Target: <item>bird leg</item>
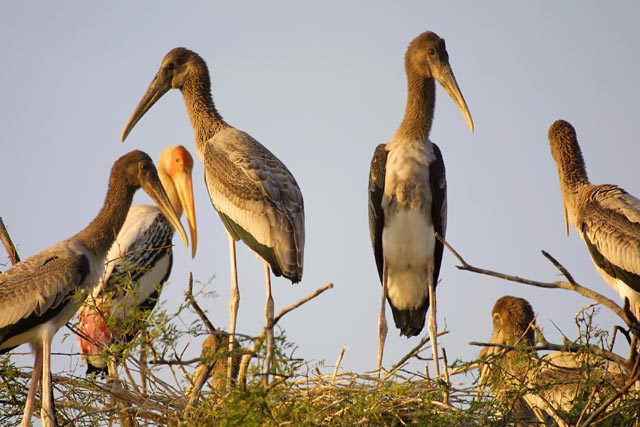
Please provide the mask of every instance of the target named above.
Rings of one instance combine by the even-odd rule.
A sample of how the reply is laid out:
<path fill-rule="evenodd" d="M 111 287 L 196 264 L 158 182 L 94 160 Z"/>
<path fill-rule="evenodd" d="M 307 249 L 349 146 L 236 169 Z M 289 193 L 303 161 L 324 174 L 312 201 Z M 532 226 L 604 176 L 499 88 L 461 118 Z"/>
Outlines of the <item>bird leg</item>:
<path fill-rule="evenodd" d="M 383 355 L 386 338 L 388 330 L 386 318 L 386 303 L 387 275 L 386 257 L 383 262 L 383 276 L 382 281 L 381 308 L 378 323 L 378 342 L 377 367 L 378 375 L 381 375 Z"/>
<path fill-rule="evenodd" d="M 273 355 L 274 341 L 273 331 L 274 313 L 274 302 L 272 296 L 269 264 L 265 260 L 264 265 L 265 270 L 266 292 L 267 300 L 265 310 L 265 327 L 267 328 L 266 343 L 266 355 L 263 364 L 264 384 L 266 387 L 269 383 L 269 371 Z"/>
<path fill-rule="evenodd" d="M 439 362 L 437 347 L 437 329 L 436 316 L 437 312 L 436 307 L 436 303 L 435 284 L 433 280 L 433 262 L 429 260 L 427 267 L 428 289 L 429 294 L 430 314 L 428 328 L 435 367 L 435 374 L 437 379 L 440 375 Z"/>
<path fill-rule="evenodd" d="M 20 427 L 29 427 L 31 419 L 34 409 L 35 399 L 38 387 L 40 383 L 40 379 L 42 371 L 42 361 L 43 357 L 41 344 L 33 347 L 35 347 L 35 360 L 31 380 L 23 416 Z"/>
<path fill-rule="evenodd" d="M 52 380 L 51 375 L 51 345 L 54 331 L 50 328 L 47 328 L 47 331 L 43 334 L 42 347 L 42 396 L 41 419 L 44 427 L 56 427 L 57 423 L 55 417 L 55 409 L 53 395 L 53 390 L 51 384 Z"/>
<path fill-rule="evenodd" d="M 228 234 L 230 254 L 231 282 L 229 308 L 229 356 L 227 366 L 227 383 L 229 387 L 235 385 L 235 380 L 233 377 L 233 354 L 235 339 L 236 324 L 237 314 L 239 306 L 240 296 L 238 284 L 236 256 L 236 248 L 235 241 L 232 236 Z"/>

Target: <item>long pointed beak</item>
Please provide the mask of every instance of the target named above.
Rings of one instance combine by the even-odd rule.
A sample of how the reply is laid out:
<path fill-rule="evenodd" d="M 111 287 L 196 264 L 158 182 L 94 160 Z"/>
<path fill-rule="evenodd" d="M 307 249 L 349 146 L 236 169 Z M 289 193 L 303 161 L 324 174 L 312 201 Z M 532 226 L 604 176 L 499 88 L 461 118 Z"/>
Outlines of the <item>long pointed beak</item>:
<path fill-rule="evenodd" d="M 564 217 L 565 227 L 565 231 L 567 236 L 569 236 L 569 230 L 568 215 L 566 205 L 564 201 L 563 202 Z"/>
<path fill-rule="evenodd" d="M 172 205 L 156 173 L 153 174 L 142 182 L 142 187 L 147 194 L 153 199 L 163 214 L 169 221 L 172 225 L 179 233 L 184 243 L 188 248 L 188 242 L 186 233 L 175 210 Z"/>
<path fill-rule="evenodd" d="M 190 231 L 192 252 L 192 258 L 194 258 L 197 250 L 197 228 L 194 199 L 191 174 L 185 171 L 181 171 L 174 174 L 173 179 L 180 202 L 185 212 Z"/>
<path fill-rule="evenodd" d="M 140 101 L 123 130 L 121 134 L 121 141 L 124 142 L 130 132 L 149 109 L 171 88 L 171 84 L 169 80 L 162 77 L 159 71 L 158 73 L 150 84 L 146 92 Z"/>
<path fill-rule="evenodd" d="M 474 131 L 474 126 L 472 118 L 464 98 L 449 64 L 445 63 L 437 71 L 434 76 L 453 99 L 462 113 L 467 124 L 472 132 Z"/>

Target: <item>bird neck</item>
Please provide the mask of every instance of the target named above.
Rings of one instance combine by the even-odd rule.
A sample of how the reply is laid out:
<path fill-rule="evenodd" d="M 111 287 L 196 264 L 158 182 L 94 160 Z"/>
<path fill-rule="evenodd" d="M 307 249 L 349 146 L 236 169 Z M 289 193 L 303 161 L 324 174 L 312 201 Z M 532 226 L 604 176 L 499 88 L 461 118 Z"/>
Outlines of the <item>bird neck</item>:
<path fill-rule="evenodd" d="M 88 226 L 72 238 L 87 248 L 98 257 L 104 257 L 116 238 L 126 219 L 127 214 L 132 202 L 137 187 L 128 184 L 126 178 L 115 170 L 111 175 L 108 189 L 103 206 L 98 214 Z"/>
<path fill-rule="evenodd" d="M 408 92 L 406 108 L 404 116 L 395 136 L 402 139 L 421 140 L 427 140 L 431 129 L 435 104 L 435 82 L 433 78 L 426 78 L 419 76 L 408 70 L 407 74 L 408 84 Z"/>
<path fill-rule="evenodd" d="M 575 224 L 576 214 L 579 207 L 580 193 L 590 185 L 583 157 L 580 148 L 577 144 L 572 143 L 564 145 L 553 153 L 557 163 L 561 190 L 567 212 L 571 223 Z"/>
<path fill-rule="evenodd" d="M 178 218 L 180 218 L 183 212 L 183 208 L 182 203 L 179 198 L 175 185 L 171 177 L 162 169 L 158 169 L 158 175 L 169 200 L 175 211 Z"/>
<path fill-rule="evenodd" d="M 216 109 L 211 93 L 211 85 L 208 70 L 204 64 L 194 74 L 187 79 L 181 89 L 186 107 L 193 128 L 197 148 L 199 153 L 203 153 L 206 142 L 218 132 L 228 126 Z"/>

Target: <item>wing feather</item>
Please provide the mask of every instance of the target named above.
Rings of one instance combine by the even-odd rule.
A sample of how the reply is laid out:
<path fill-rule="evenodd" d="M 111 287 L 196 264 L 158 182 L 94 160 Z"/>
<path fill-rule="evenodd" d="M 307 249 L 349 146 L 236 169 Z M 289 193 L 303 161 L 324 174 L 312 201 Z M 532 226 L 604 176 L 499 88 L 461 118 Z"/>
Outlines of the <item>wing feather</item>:
<path fill-rule="evenodd" d="M 66 246 L 66 241 L 19 263 L 0 276 L 0 342 L 11 336 L 12 327 L 20 321 L 34 315 L 38 317 L 44 317 L 49 310 L 55 309 L 73 293 L 82 283 L 89 273 L 90 265 L 87 257 L 72 251 Z"/>
<path fill-rule="evenodd" d="M 382 243 L 382 234 L 384 226 L 384 213 L 382 207 L 382 200 L 384 193 L 384 188 L 387 156 L 386 145 L 381 144 L 376 147 L 370 166 L 368 196 L 368 210 L 370 234 L 372 245 L 380 280 L 382 281 L 384 259 Z"/>
<path fill-rule="evenodd" d="M 632 202 L 637 200 L 620 189 L 610 186 L 606 186 L 593 194 L 583 211 L 581 226 L 582 235 L 595 263 L 612 277 L 620 279 L 636 291 L 640 291 L 640 223 L 635 220 L 640 217 L 640 203 Z"/>
<path fill-rule="evenodd" d="M 436 231 L 444 238 L 446 234 L 447 218 L 447 196 L 446 173 L 445 167 L 441 152 L 439 148 L 436 144 L 432 144 L 434 149 L 435 159 L 429 166 L 429 174 L 432 197 L 432 219 L 435 233 Z M 436 238 L 434 250 L 434 272 L 433 283 L 437 286 L 443 254 L 443 244 Z"/>
<path fill-rule="evenodd" d="M 266 148 L 246 133 L 230 128 L 216 134 L 208 143 L 204 157 L 205 167 L 205 179 L 214 208 L 237 224 L 241 229 L 246 231 L 259 245 L 272 248 L 285 276 L 294 276 L 298 280 L 302 273 L 304 245 L 304 207 L 302 194 L 296 180 L 284 164 Z M 253 242 L 247 240 L 235 230 L 227 228 L 234 238 L 243 240 L 255 251 L 260 253 L 261 247 L 252 247 Z"/>

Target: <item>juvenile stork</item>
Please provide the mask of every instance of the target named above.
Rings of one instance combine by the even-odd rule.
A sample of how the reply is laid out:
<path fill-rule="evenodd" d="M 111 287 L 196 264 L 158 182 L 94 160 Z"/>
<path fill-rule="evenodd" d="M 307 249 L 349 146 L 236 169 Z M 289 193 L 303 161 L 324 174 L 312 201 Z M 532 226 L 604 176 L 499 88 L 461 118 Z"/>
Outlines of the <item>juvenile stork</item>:
<path fill-rule="evenodd" d="M 4 353 L 24 343 L 30 343 L 35 352 L 35 362 L 21 425 L 25 427 L 30 424 L 39 379 L 42 373 L 42 401 L 41 418 L 45 426 L 56 426 L 56 421 L 51 382 L 51 343 L 54 335 L 76 312 L 93 286 L 98 283 L 103 271 L 105 257 L 118 232 L 124 223 L 135 192 L 140 186 L 151 196 L 187 244 L 186 235 L 174 210 L 160 182 L 154 164 L 146 153 L 139 151 L 132 151 L 116 161 L 112 167 L 108 190 L 103 207 L 95 218 L 86 228 L 75 235 L 19 263 L 0 275 L 0 353 Z"/>
<path fill-rule="evenodd" d="M 612 288 L 617 291 L 623 301 L 629 299 L 630 309 L 636 318 L 640 318 L 640 200 L 615 185 L 593 185 L 589 182 L 584 161 L 574 128 L 566 121 L 558 120 L 549 127 L 548 136 L 552 155 L 557 165 L 564 207 L 565 227 L 567 235 L 569 222 L 573 225 L 586 245 L 597 271 Z"/>
<path fill-rule="evenodd" d="M 122 132 L 123 141 L 142 116 L 168 91 L 173 88 L 181 91 L 193 127 L 197 152 L 204 165 L 205 180 L 213 207 L 218 213 L 227 231 L 231 258 L 231 286 L 229 310 L 230 314 L 229 327 L 230 331 L 229 350 L 233 351 L 238 307 L 240 298 L 237 277 L 235 242 L 241 239 L 264 260 L 267 301 L 265 312 L 265 320 L 269 333 L 267 339 L 267 353 L 263 370 L 268 372 L 273 346 L 273 327 L 274 305 L 271 291 L 270 270 L 277 276 L 283 276 L 296 283 L 301 280 L 303 269 L 303 256 L 305 235 L 303 198 L 296 180 L 284 164 L 264 146 L 248 134 L 227 124 L 218 112 L 212 99 L 209 72 L 205 61 L 195 52 L 179 47 L 168 52 L 163 59 L 159 70 Z"/>
<path fill-rule="evenodd" d="M 107 374 L 108 359 L 104 351 L 114 341 L 123 344 L 131 343 L 143 326 L 146 319 L 157 303 L 162 287 L 170 275 L 173 262 L 172 244 L 174 229 L 171 224 L 156 206 L 140 204 L 130 207 L 124 224 L 106 257 L 105 272 L 99 284 L 78 312 L 79 329 L 82 334 L 78 336 L 80 351 L 87 363 L 87 373 Z M 191 174 L 194 160 L 185 147 L 179 145 L 166 148 L 159 157 L 157 171 L 161 182 L 178 217 L 185 211 L 190 231 L 193 258 L 197 248 L 197 233 Z"/>
<path fill-rule="evenodd" d="M 535 341 L 535 314 L 529 302 L 522 298 L 511 296 L 503 296 L 497 300 L 492 310 L 493 329 L 490 343 L 515 347 L 522 346 L 521 351 L 496 347 L 484 347 L 479 356 L 486 356 L 486 363 L 482 368 L 480 382 L 482 387 L 489 385 L 496 399 L 506 402 L 505 407 L 511 408 L 517 420 L 508 420 L 529 425 L 539 422 L 544 424 L 552 419 L 560 426 L 568 426 L 567 422 L 559 414 L 569 412 L 580 392 L 584 390 L 586 381 L 585 374 L 589 376 L 590 388 L 594 390 L 594 397 L 601 399 L 606 398 L 605 394 L 611 390 L 611 386 L 622 387 L 625 375 L 621 366 L 587 352 L 574 353 L 568 352 L 553 352 L 540 359 L 533 348 Z"/>
<path fill-rule="evenodd" d="M 409 337 L 418 335 L 423 329 L 426 315 L 430 302 L 432 307 L 429 325 L 429 332 L 437 376 L 439 372 L 436 338 L 436 308 L 435 292 L 444 248 L 435 236 L 436 232 L 444 237 L 446 229 L 446 186 L 444 162 L 438 146 L 429 140 L 435 105 L 435 81 L 439 82 L 454 100 L 461 111 L 472 132 L 474 127 L 470 113 L 451 69 L 444 40 L 432 32 L 425 32 L 411 41 L 405 56 L 405 67 L 408 83 L 408 96 L 404 117 L 399 127 L 389 142 L 377 146 L 371 164 L 369 179 L 369 221 L 371 238 L 379 276 L 382 283 L 382 300 L 378 326 L 379 336 L 377 367 L 381 368 L 387 329 L 385 313 L 385 297 L 391 307 L 396 327 L 400 329 L 400 334 Z"/>

